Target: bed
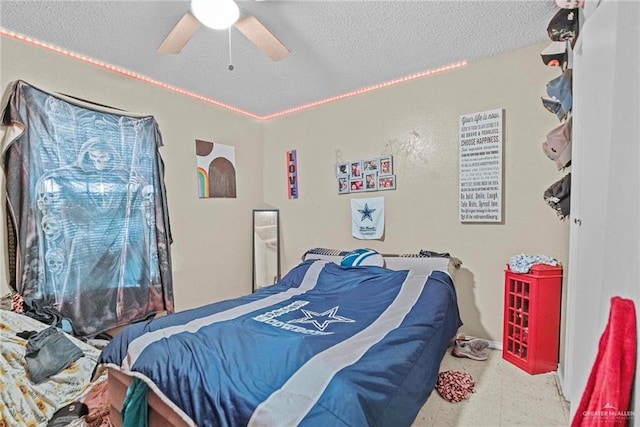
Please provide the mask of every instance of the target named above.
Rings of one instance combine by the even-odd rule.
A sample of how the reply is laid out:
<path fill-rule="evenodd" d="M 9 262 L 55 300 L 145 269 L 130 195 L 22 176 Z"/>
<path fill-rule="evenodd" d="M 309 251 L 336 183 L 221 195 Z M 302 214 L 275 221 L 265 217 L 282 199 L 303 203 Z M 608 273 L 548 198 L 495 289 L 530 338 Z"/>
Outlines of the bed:
<path fill-rule="evenodd" d="M 449 259 L 384 257 L 388 268 L 371 266 L 350 268 L 340 266 L 338 255 L 308 253 L 303 261 L 274 285 L 249 295 L 130 325 L 111 341 L 99 357 L 97 373 L 109 370 L 110 421 L 117 426 L 122 424 L 122 405 L 127 389 L 142 384 L 149 389 L 147 395 L 138 405 L 146 405 L 150 426 L 315 426 L 410 425 L 434 388 L 440 363 L 450 341 L 461 325 Z"/>

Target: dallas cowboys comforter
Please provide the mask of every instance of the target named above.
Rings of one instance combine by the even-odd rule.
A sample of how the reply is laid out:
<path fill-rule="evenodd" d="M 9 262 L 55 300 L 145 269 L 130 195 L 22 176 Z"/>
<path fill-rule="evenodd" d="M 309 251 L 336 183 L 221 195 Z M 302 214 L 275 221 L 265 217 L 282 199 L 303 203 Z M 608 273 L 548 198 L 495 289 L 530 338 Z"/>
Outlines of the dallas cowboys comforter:
<path fill-rule="evenodd" d="M 144 379 L 199 426 L 382 426 L 410 425 L 434 387 L 440 363 L 450 339 L 461 325 L 453 283 L 447 273 L 435 271 L 427 278 L 404 271 L 394 271 L 378 267 L 343 267 L 325 261 L 311 260 L 298 265 L 276 284 L 253 294 L 129 326 L 104 349 L 98 363 Z"/>

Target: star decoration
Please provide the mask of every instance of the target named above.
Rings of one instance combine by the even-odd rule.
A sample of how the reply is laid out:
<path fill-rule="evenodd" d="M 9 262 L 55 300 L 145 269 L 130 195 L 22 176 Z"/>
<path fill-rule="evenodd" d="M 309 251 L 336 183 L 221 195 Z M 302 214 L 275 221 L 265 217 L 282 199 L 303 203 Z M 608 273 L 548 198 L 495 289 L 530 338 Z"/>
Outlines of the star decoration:
<path fill-rule="evenodd" d="M 364 209 L 358 209 L 358 212 L 362 214 L 361 222 L 368 218 L 373 222 L 372 213 L 376 211 L 376 209 L 371 209 L 369 208 L 367 203 L 365 203 L 365 205 Z"/>
<path fill-rule="evenodd" d="M 289 323 L 311 323 L 320 331 L 324 331 L 330 323 L 339 322 L 351 323 L 356 321 L 336 314 L 339 308 L 339 305 L 322 313 L 319 313 L 308 310 L 302 309 L 301 310 L 305 316 L 304 318 L 295 319 L 288 322 Z"/>

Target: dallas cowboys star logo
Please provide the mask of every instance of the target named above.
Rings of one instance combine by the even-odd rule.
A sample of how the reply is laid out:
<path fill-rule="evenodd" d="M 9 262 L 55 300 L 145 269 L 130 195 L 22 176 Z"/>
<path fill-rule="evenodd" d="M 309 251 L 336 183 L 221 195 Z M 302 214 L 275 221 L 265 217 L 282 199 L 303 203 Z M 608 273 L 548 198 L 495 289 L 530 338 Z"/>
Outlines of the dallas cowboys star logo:
<path fill-rule="evenodd" d="M 372 213 L 376 211 L 376 209 L 371 209 L 369 208 L 367 203 L 365 203 L 365 205 L 364 209 L 358 209 L 358 212 L 362 214 L 361 222 L 368 218 L 373 222 Z"/>
<path fill-rule="evenodd" d="M 339 322 L 351 323 L 356 321 L 336 314 L 339 308 L 339 305 L 322 313 L 318 313 L 313 311 L 302 309 L 301 310 L 306 317 L 292 320 L 286 323 L 311 323 L 320 331 L 324 331 L 330 323 Z"/>

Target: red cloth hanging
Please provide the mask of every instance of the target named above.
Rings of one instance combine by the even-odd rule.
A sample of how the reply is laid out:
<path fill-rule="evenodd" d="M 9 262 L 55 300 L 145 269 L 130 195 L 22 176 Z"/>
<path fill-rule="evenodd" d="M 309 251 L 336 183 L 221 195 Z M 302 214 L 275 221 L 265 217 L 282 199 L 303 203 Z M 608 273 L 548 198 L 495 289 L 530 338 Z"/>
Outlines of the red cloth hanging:
<path fill-rule="evenodd" d="M 572 427 L 603 426 L 626 426 L 632 418 L 629 408 L 635 369 L 637 345 L 637 335 L 635 306 L 632 300 L 613 296 L 611 300 L 611 306 L 608 323 L 600 340 L 598 352 L 578 408 L 571 425 Z"/>

